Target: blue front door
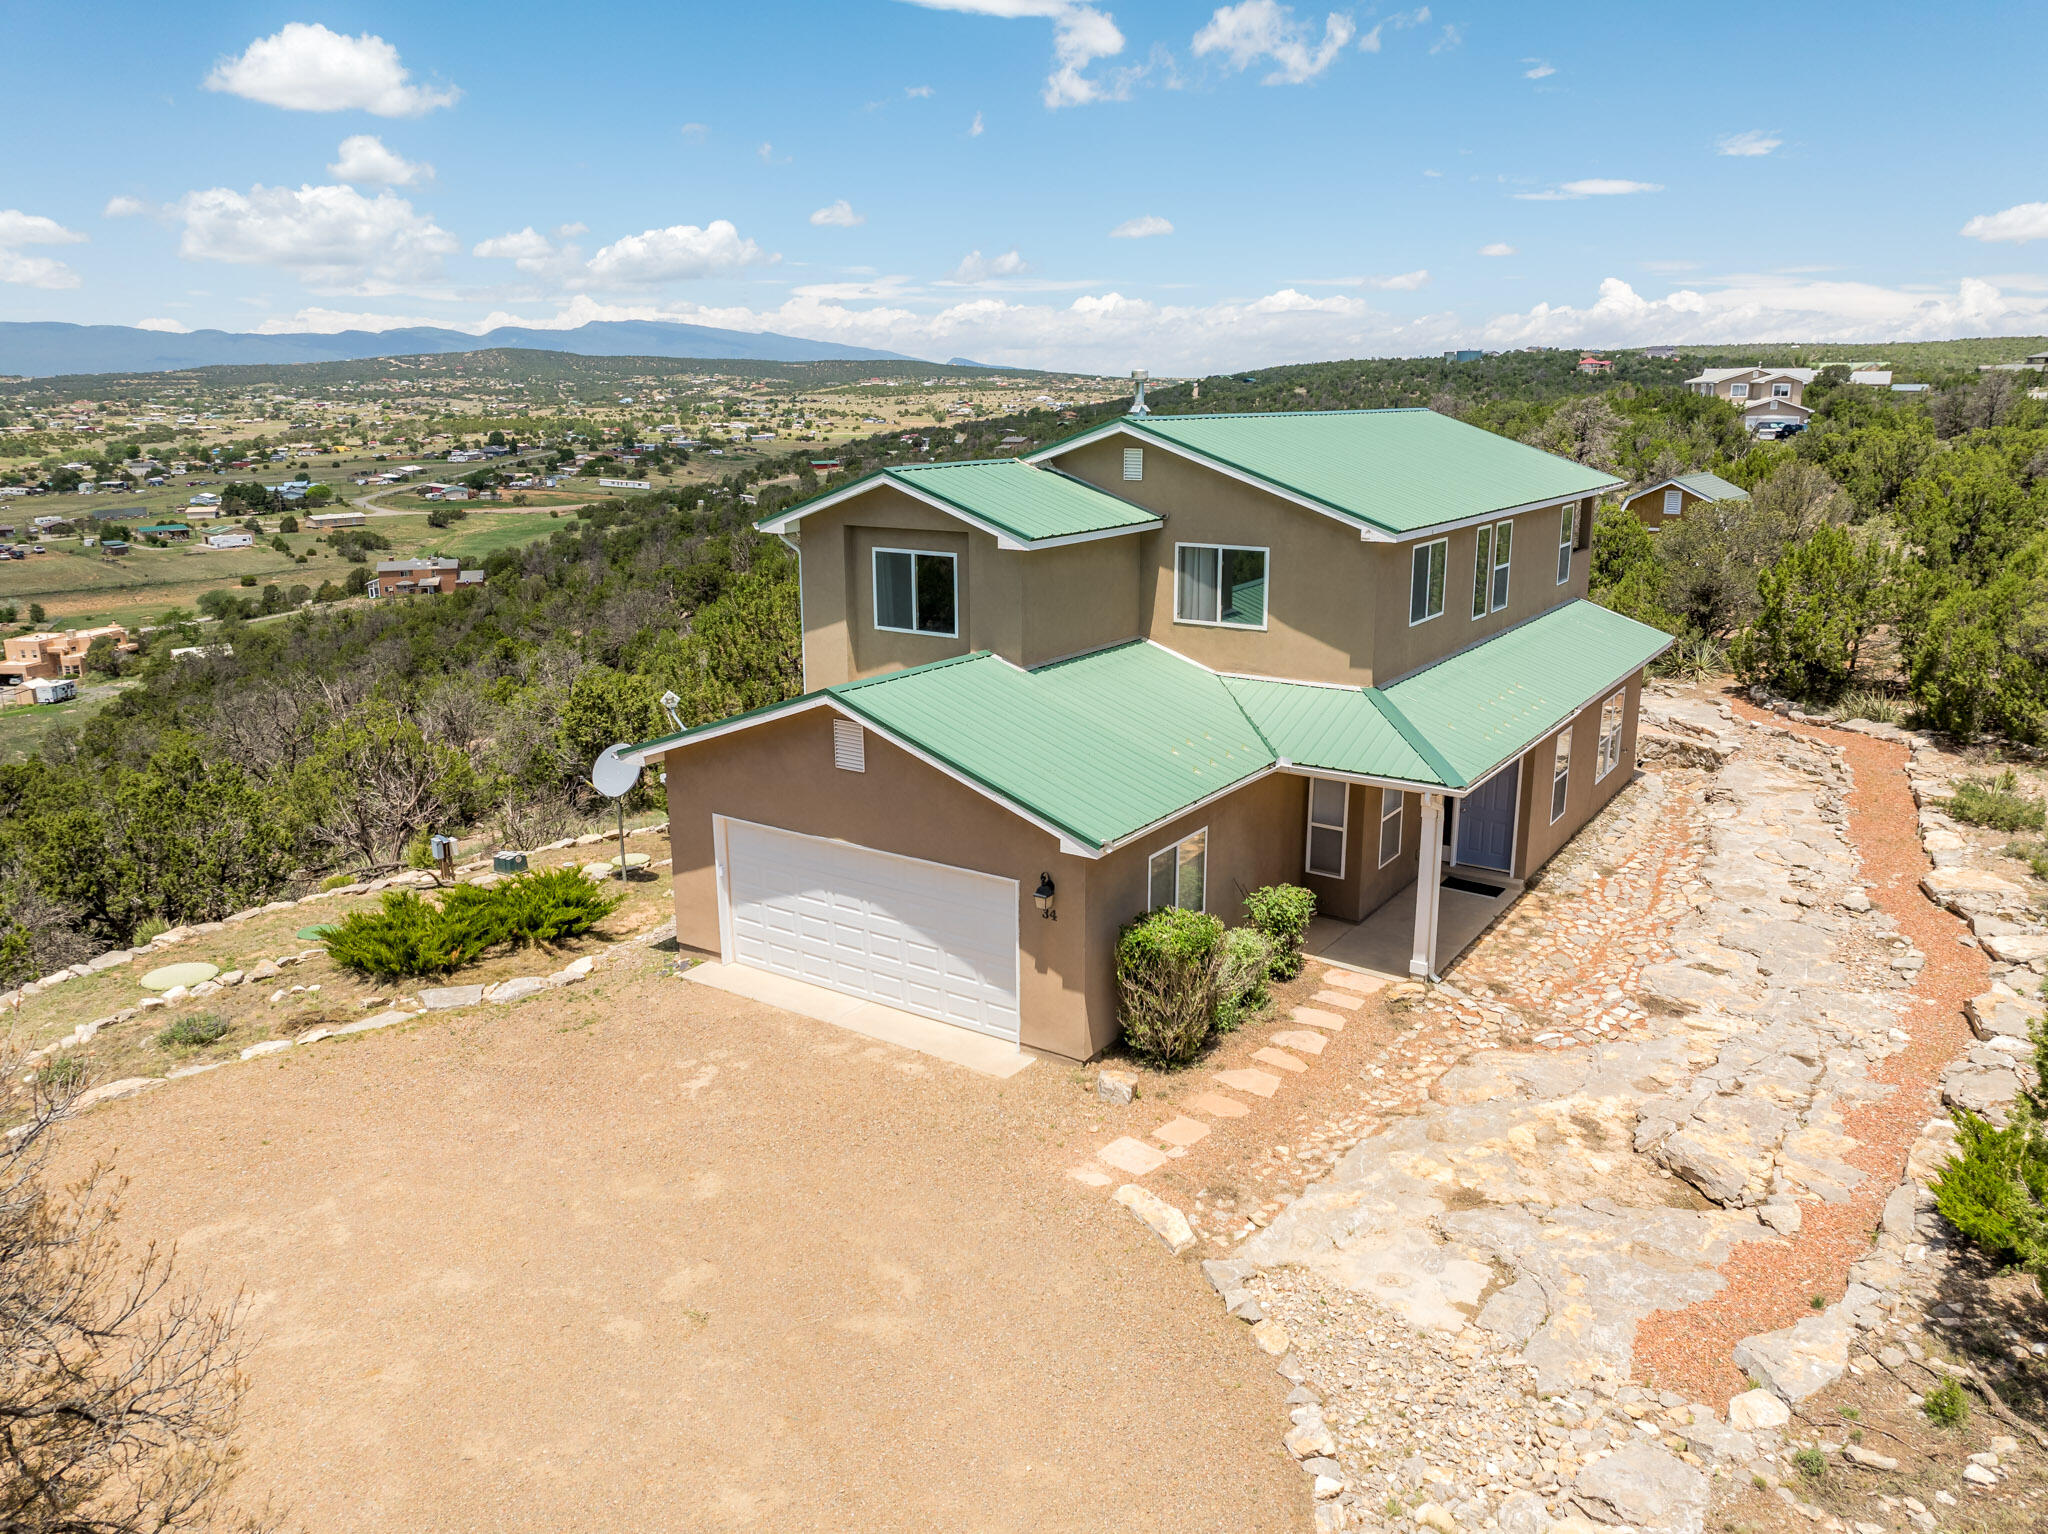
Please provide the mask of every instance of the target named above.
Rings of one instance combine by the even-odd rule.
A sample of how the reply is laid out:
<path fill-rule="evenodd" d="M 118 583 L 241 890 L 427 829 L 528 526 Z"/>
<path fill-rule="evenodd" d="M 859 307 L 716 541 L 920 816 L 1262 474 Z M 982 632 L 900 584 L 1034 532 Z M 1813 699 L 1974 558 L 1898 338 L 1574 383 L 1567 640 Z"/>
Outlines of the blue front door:
<path fill-rule="evenodd" d="M 1463 800 L 1458 810 L 1455 861 L 1460 864 L 1488 868 L 1511 874 L 1520 764 L 1518 759 L 1486 780 Z"/>

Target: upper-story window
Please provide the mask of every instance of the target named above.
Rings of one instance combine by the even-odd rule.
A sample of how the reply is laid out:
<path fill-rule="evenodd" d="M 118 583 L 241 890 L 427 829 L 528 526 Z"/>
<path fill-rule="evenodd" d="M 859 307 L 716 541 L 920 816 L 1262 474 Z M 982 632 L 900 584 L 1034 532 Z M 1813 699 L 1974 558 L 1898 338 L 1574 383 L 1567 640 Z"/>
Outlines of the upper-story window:
<path fill-rule="evenodd" d="M 1513 528 L 1512 522 L 1503 521 L 1490 527 L 1479 527 L 1476 535 L 1471 617 L 1477 619 L 1500 609 L 1507 604 Z"/>
<path fill-rule="evenodd" d="M 1772 398 L 1777 399 L 1790 399 L 1792 392 L 1792 388 L 1790 382 L 1775 382 L 1772 386 Z"/>
<path fill-rule="evenodd" d="M 1196 544 L 1176 545 L 1177 559 L 1175 617 L 1177 622 L 1264 629 L 1267 619 L 1268 553 L 1267 549 Z"/>
<path fill-rule="evenodd" d="M 1557 584 L 1562 585 L 1569 581 L 1576 534 L 1577 503 L 1567 503 L 1561 509 L 1558 547 L 1557 552 Z M 1667 492 L 1666 514 L 1674 514 L 1671 497 L 1676 492 Z"/>
<path fill-rule="evenodd" d="M 1417 546 L 1413 552 L 1411 580 L 1411 626 L 1443 614 L 1448 551 L 1448 539 L 1438 539 Z"/>
<path fill-rule="evenodd" d="M 957 562 L 954 554 L 878 548 L 874 552 L 874 621 L 876 629 L 957 638 Z"/>
<path fill-rule="evenodd" d="M 1138 447 L 1125 447 L 1122 454 L 1122 479 L 1127 482 L 1137 482 L 1143 480 L 1143 449 Z"/>
<path fill-rule="evenodd" d="M 1730 385 L 1730 397 L 1734 399 L 1747 399 L 1749 395 L 1749 384 L 1744 381 Z"/>

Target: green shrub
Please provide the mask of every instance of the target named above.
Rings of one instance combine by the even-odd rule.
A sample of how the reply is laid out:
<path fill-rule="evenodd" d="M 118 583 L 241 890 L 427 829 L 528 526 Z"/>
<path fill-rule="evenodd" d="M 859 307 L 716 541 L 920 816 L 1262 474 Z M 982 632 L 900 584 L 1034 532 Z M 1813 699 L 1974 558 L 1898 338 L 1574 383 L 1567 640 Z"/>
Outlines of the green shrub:
<path fill-rule="evenodd" d="M 356 876 L 348 873 L 337 873 L 325 877 L 319 886 L 322 891 L 328 891 L 349 886 L 356 882 Z"/>
<path fill-rule="evenodd" d="M 1824 1456 L 1817 1448 L 1809 1447 L 1799 1451 L 1792 1456 L 1794 1464 L 1807 1479 L 1818 1482 L 1825 1477 L 1827 1465 Z"/>
<path fill-rule="evenodd" d="M 1217 971 L 1218 1004 L 1215 1027 L 1218 1032 L 1230 1032 L 1257 1013 L 1269 1000 L 1267 984 L 1273 959 L 1273 948 L 1269 938 L 1252 926 L 1228 929 L 1219 945 Z"/>
<path fill-rule="evenodd" d="M 1841 717 L 1903 726 L 1908 716 L 1908 706 L 1901 700 L 1871 689 L 1854 689 L 1844 694 L 1839 705 Z"/>
<path fill-rule="evenodd" d="M 154 1041 L 159 1047 L 176 1054 L 187 1054 L 219 1042 L 229 1031 L 228 1021 L 216 1014 L 198 1014 L 176 1020 L 158 1032 Z"/>
<path fill-rule="evenodd" d="M 330 959 L 346 968 L 388 980 L 444 974 L 474 961 L 490 944 L 490 933 L 408 892 L 386 892 L 380 910 L 347 914 L 323 939 Z"/>
<path fill-rule="evenodd" d="M 140 923 L 134 930 L 132 938 L 133 947 L 144 946 L 169 929 L 169 923 L 161 917 L 154 917 Z"/>
<path fill-rule="evenodd" d="M 1135 1054 L 1163 1065 L 1180 1065 L 1196 1057 L 1215 1027 L 1218 1008 L 1218 959 L 1225 928 L 1216 917 L 1168 906 L 1127 925 L 1120 933 L 1117 951 L 1117 982 L 1124 1037 Z"/>
<path fill-rule="evenodd" d="M 1959 1109 L 1952 1114 L 1958 1130 L 1958 1153 L 1929 1184 L 1941 1213 L 1960 1233 L 1997 1260 L 2023 1267 L 2048 1285 L 2048 1084 L 2024 1088 L 2013 1106 L 2009 1126 L 2001 1130 L 1974 1114 Z M 2029 1028 L 2034 1047 L 2033 1063 L 2042 1083 L 2048 1083 L 2048 1021 L 2036 1019 Z"/>
<path fill-rule="evenodd" d="M 1314 893 L 1304 887 L 1282 884 L 1254 889 L 1245 898 L 1252 925 L 1266 937 L 1274 950 L 1268 973 L 1272 979 L 1285 980 L 1298 974 L 1302 966 L 1301 946 L 1317 909 Z"/>
<path fill-rule="evenodd" d="M 1921 1408 L 1928 1419 L 1940 1427 L 1955 1428 L 1966 1422 L 1970 1414 L 1970 1405 L 1967 1397 L 1957 1381 L 1950 1378 L 1924 1396 Z"/>
<path fill-rule="evenodd" d="M 449 889 L 442 908 L 465 921 L 475 931 L 486 936 L 487 945 L 508 944 L 516 948 L 552 946 L 588 932 L 619 906 L 625 895 L 609 892 L 584 876 L 578 867 L 569 866 L 518 874 L 491 888 L 465 884 Z"/>
<path fill-rule="evenodd" d="M 35 1073 L 35 1085 L 44 1092 L 52 1094 L 63 1094 L 82 1086 L 87 1073 L 85 1062 L 77 1056 L 63 1055 L 40 1067 Z"/>
<path fill-rule="evenodd" d="M 2016 773 L 2008 769 L 1995 778 L 1971 778 L 1957 784 L 1953 795 L 1947 803 L 1946 812 L 1953 818 L 1971 824 L 2008 832 L 2043 829 L 2045 819 L 2043 802 L 2020 794 Z"/>
<path fill-rule="evenodd" d="M 2035 877 L 2048 882 L 2048 843 L 2037 838 L 2029 840 L 2018 840 L 2007 844 L 2002 850 L 2005 855 L 2027 863 Z"/>

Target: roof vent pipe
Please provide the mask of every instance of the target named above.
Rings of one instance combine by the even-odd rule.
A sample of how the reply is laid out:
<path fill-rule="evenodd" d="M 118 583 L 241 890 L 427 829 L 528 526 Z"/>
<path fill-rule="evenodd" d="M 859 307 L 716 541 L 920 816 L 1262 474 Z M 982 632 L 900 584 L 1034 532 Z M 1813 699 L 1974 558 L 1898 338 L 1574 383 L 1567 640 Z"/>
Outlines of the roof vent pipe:
<path fill-rule="evenodd" d="M 1149 376 L 1147 370 L 1134 370 L 1131 375 L 1135 385 L 1135 396 L 1129 414 L 1136 416 L 1147 416 L 1151 412 L 1145 400 L 1145 385 Z"/>

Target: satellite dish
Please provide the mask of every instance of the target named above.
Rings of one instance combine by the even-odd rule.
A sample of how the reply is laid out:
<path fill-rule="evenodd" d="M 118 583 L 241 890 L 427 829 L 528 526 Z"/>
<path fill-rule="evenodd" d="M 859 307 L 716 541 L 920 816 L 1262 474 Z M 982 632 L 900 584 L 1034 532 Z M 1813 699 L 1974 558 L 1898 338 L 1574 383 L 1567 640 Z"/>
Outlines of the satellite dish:
<path fill-rule="evenodd" d="M 606 748 L 595 761 L 590 776 L 590 781 L 599 792 L 609 798 L 616 799 L 631 791 L 639 781 L 642 769 L 638 762 L 623 759 L 621 753 L 631 750 L 631 743 L 621 742 Z"/>

